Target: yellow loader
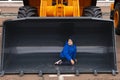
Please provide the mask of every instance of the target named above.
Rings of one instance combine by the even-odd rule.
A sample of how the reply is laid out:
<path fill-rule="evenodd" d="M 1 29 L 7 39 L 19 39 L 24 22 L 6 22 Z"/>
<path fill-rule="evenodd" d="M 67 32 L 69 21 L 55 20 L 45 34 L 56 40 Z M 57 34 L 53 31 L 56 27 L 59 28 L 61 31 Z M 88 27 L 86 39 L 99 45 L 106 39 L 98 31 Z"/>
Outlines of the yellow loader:
<path fill-rule="evenodd" d="M 3 23 L 2 49 L 1 59 L 0 64 L 0 69 L 1 75 L 8 74 L 16 74 L 16 73 L 21 75 L 29 73 L 35 73 L 40 75 L 47 74 L 74 74 L 78 75 L 84 73 L 92 73 L 96 75 L 100 73 L 110 73 L 114 75 L 118 72 L 117 70 L 116 57 L 115 38 L 114 29 L 114 25 L 112 20 L 106 20 L 102 19 L 102 13 L 100 7 L 96 7 L 97 0 L 23 0 L 24 6 L 20 7 L 18 13 L 18 19 L 12 20 L 8 20 Z M 58 66 L 54 65 L 55 61 L 57 61 L 66 41 L 70 36 L 73 38 L 77 47 L 77 62 L 75 65 L 71 66 L 64 65 Z"/>

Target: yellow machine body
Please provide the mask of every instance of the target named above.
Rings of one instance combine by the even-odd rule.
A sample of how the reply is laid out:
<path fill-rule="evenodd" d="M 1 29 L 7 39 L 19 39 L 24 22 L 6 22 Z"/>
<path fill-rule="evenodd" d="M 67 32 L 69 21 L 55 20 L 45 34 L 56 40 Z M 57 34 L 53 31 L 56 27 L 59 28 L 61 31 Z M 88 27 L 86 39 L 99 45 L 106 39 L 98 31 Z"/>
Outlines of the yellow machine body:
<path fill-rule="evenodd" d="M 3 22 L 2 47 L 0 56 L 0 73 L 1 75 L 8 74 L 21 74 L 19 75 L 28 74 L 39 74 L 39 76 L 43 76 L 43 74 L 73 74 L 77 75 L 82 74 L 94 73 L 96 76 L 96 73 L 111 73 L 114 75 L 118 72 L 117 69 L 116 58 L 115 43 L 115 39 L 113 21 L 111 20 L 106 20 L 102 19 L 101 20 L 102 16 L 101 8 L 96 6 L 96 1 L 98 0 L 23 0 L 24 6 L 19 7 L 18 15 L 16 20 L 8 20 Z M 66 57 L 62 57 L 65 59 L 65 64 L 55 65 L 54 63 L 61 58 L 60 54 L 64 48 L 64 46 L 67 42 L 66 41 L 71 37 L 73 41 L 76 46 L 76 55 L 77 63 L 76 61 L 74 65 L 71 65 L 70 61 Z M 65 54 L 69 55 L 69 57 L 74 60 L 71 55 L 70 56 L 65 50 Z M 70 46 L 70 50 L 72 48 L 73 51 L 73 46 Z M 68 50 L 67 52 L 69 52 L 69 48 Z"/>
<path fill-rule="evenodd" d="M 88 1 L 84 0 L 29 0 L 29 5 L 33 7 L 36 7 L 39 15 L 41 17 L 77 17 L 82 16 L 83 13 L 83 9 L 86 7 L 91 5 L 92 1 L 93 0 L 86 0 Z M 65 4 L 66 3 L 68 4 Z"/>
<path fill-rule="evenodd" d="M 115 0 L 114 3 L 111 4 L 110 11 L 111 9 L 110 15 L 110 17 L 113 21 L 114 19 L 114 27 L 116 30 L 116 34 L 120 35 L 120 0 Z"/>

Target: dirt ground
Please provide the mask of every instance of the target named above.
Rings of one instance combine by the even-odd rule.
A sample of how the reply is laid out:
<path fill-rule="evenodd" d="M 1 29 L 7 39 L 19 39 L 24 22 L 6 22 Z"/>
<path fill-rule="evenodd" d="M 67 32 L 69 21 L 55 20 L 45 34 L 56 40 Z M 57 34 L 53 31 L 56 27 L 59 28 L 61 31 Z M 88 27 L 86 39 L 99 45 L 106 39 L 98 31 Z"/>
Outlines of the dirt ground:
<path fill-rule="evenodd" d="M 0 80 L 120 80 L 120 74 L 115 75 L 117 76 L 112 76 L 112 74 L 98 74 L 98 76 L 94 76 L 93 74 L 80 74 L 79 76 L 75 76 L 74 74 L 67 75 L 66 73 L 66 75 L 62 75 L 58 76 L 50 74 L 44 75 L 42 76 L 44 77 L 40 77 L 36 74 L 25 74 L 25 75 L 21 77 L 18 75 L 6 75 L 2 77 L 0 77 Z M 116 40 L 117 54 L 117 58 L 118 72 L 120 69 L 120 36 L 116 36 Z M 17 14 L 17 12 L 18 8 L 1 8 L 0 9 L 2 9 L 2 13 L 12 13 Z M 103 18 L 108 19 L 109 19 L 109 7 L 101 7 L 103 12 Z M 4 16 L 0 18 L 0 25 L 2 25 L 3 21 L 7 19 L 12 19 L 16 17 L 14 16 L 4 17 Z M 2 37 L 1 35 L 2 31 L 2 27 L 0 27 L 0 45 L 1 43 L 1 37 Z"/>

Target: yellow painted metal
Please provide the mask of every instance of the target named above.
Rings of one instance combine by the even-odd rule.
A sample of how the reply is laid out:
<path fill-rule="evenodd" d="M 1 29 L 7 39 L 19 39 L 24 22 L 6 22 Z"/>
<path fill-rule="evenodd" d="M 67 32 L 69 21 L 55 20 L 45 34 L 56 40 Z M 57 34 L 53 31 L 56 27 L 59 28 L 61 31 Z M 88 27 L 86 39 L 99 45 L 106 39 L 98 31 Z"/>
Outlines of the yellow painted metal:
<path fill-rule="evenodd" d="M 51 16 L 56 16 L 56 6 L 48 6 L 46 10 L 46 16 L 53 17 Z"/>
<path fill-rule="evenodd" d="M 110 9 L 111 11 L 114 10 L 114 3 L 111 3 Z"/>
<path fill-rule="evenodd" d="M 51 0 L 47 1 L 47 6 L 52 6 L 52 1 L 54 0 Z"/>
<path fill-rule="evenodd" d="M 73 0 L 73 16 L 76 17 L 80 17 L 80 13 L 79 4 L 79 0 Z"/>
<path fill-rule="evenodd" d="M 86 0 L 88 1 L 84 0 L 29 0 L 30 7 L 31 6 L 36 7 L 38 9 L 38 13 L 40 17 L 69 17 L 67 16 L 74 17 L 78 17 L 82 16 L 83 12 L 83 9 L 86 7 L 91 6 L 91 4 L 92 0 Z"/>
<path fill-rule="evenodd" d="M 57 0 L 56 3 L 56 16 L 61 17 L 65 15 L 63 15 L 64 9 L 63 0 Z"/>
<path fill-rule="evenodd" d="M 73 15 L 73 6 L 67 6 L 65 7 L 64 8 L 64 16 L 68 17 L 72 17 Z"/>
<path fill-rule="evenodd" d="M 117 28 L 119 23 L 119 12 L 116 10 L 114 14 L 114 27 Z"/>
<path fill-rule="evenodd" d="M 72 6 L 72 0 L 67 0 L 68 4 L 68 6 Z"/>
<path fill-rule="evenodd" d="M 46 13 L 47 9 L 46 11 L 47 7 L 47 0 L 41 0 L 40 6 L 40 10 L 39 14 L 40 12 L 40 17 L 46 17 Z"/>

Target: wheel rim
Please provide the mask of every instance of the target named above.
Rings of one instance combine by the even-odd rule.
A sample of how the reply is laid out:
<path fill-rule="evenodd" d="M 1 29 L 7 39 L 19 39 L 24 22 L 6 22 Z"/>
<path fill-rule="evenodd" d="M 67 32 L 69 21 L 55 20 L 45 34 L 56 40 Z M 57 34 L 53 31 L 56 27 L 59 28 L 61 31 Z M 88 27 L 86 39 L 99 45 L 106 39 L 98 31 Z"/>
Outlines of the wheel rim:
<path fill-rule="evenodd" d="M 114 27 L 117 28 L 119 23 L 119 12 L 117 11 L 115 11 L 114 18 Z"/>

